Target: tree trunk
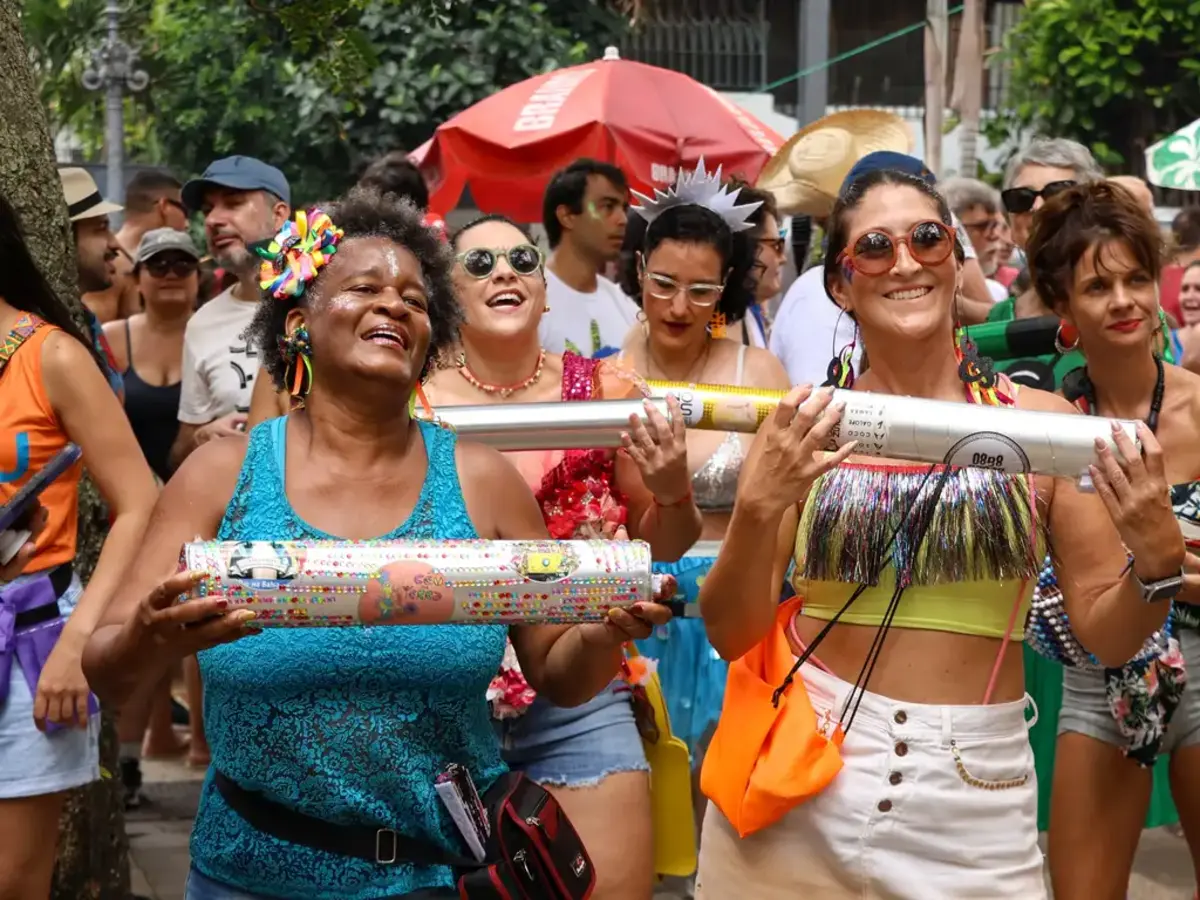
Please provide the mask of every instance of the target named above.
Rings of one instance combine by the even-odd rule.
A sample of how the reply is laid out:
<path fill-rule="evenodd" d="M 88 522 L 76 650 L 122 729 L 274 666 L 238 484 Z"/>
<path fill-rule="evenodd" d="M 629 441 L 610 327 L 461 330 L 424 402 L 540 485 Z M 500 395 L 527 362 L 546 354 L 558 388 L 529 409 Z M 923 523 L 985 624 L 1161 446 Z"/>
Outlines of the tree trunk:
<path fill-rule="evenodd" d="M 984 42 L 984 12 L 985 0 L 965 0 L 954 70 L 954 88 L 950 106 L 957 111 L 961 125 L 959 171 L 960 176 L 975 178 L 978 174 L 978 147 L 983 90 Z"/>
<path fill-rule="evenodd" d="M 19 21 L 20 0 L 0 0 L 0 80 L 6 87 L 0 94 L 0 189 L 20 214 L 31 252 L 56 292 L 68 303 L 86 332 L 87 322 L 80 299 L 71 227 L 58 173 L 47 119 L 41 103 Z M 117 743 L 113 720 L 105 715 L 101 735 L 101 766 L 107 777 L 94 784 L 71 793 L 63 815 L 53 892 L 55 900 L 126 900 L 130 895 L 128 844 L 125 832 L 123 800 L 120 781 L 109 774 L 117 772 Z M 107 529 L 108 517 L 93 485 L 86 477 L 81 485 L 77 567 L 83 579 L 91 574 Z"/>
<path fill-rule="evenodd" d="M 940 176 L 942 172 L 942 151 L 943 127 L 946 99 L 946 68 L 948 49 L 948 23 L 947 0 L 927 0 L 926 21 L 924 49 L 925 85 L 924 136 L 925 144 L 923 161 L 930 170 Z"/>

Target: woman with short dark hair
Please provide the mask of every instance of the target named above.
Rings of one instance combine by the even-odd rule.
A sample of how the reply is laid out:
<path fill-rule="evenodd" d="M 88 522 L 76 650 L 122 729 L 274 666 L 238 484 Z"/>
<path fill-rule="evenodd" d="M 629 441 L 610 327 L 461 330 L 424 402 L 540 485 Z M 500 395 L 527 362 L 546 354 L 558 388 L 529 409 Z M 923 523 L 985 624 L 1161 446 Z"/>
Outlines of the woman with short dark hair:
<path fill-rule="evenodd" d="M 1194 860 L 1200 857 L 1200 783 L 1190 773 L 1200 768 L 1200 682 L 1183 677 L 1200 666 L 1200 617 L 1192 604 L 1200 600 L 1200 560 L 1189 551 L 1184 589 L 1175 598 L 1165 629 L 1126 667 L 1104 668 L 1085 651 L 1093 645 L 1081 634 L 1082 645 L 1060 659 L 1066 664 L 1055 761 L 1049 851 L 1055 897 L 1071 900 L 1124 896 L 1150 800 L 1155 761 L 1169 754 L 1172 792 Z M 1160 229 L 1141 202 L 1121 185 L 1098 182 L 1071 187 L 1048 199 L 1035 218 L 1027 250 L 1034 290 L 1073 330 L 1087 364 L 1064 377 L 1062 393 L 1086 414 L 1143 421 L 1162 447 L 1171 503 L 1186 538 L 1200 539 L 1200 377 L 1163 359 L 1168 336 L 1160 319 L 1158 283 L 1165 259 Z M 1119 548 L 1116 563 L 1126 558 Z"/>
<path fill-rule="evenodd" d="M 451 762 L 466 767 L 482 794 L 505 770 L 488 714 L 486 694 L 509 637 L 532 686 L 565 707 L 585 703 L 621 670 L 623 643 L 670 617 L 657 603 L 611 612 L 606 623 L 570 626 L 426 626 L 256 630 L 249 611 L 226 612 L 219 598 L 176 605 L 175 598 L 197 582 L 191 573 L 175 574 L 181 544 L 194 540 L 540 539 L 548 536 L 540 511 L 522 477 L 500 453 L 409 415 L 410 396 L 435 355 L 454 342 L 461 312 L 452 288 L 450 250 L 408 202 L 356 189 L 327 212 L 300 213 L 277 239 L 296 258 L 273 257 L 266 292 L 252 329 L 266 370 L 302 407 L 255 427 L 247 437 L 212 441 L 191 455 L 167 485 L 130 580 L 88 648 L 88 672 L 99 693 L 118 701 L 149 669 L 199 649 L 213 767 L 205 783 L 191 843 L 190 900 L 257 897 L 384 898 L 427 889 L 430 896 L 456 896 L 450 868 L 439 865 L 381 865 L 349 852 L 339 836 L 353 824 L 458 850 L 457 829 L 435 791 L 435 780 Z M 225 798 L 235 788 L 240 797 L 252 793 L 295 827 L 252 825 Z"/>

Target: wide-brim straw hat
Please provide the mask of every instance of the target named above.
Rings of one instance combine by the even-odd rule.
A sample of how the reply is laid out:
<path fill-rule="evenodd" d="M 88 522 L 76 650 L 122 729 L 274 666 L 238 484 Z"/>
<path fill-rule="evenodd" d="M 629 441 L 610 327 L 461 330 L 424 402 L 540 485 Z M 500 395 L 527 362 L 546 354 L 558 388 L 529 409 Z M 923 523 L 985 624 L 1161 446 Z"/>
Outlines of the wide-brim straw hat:
<path fill-rule="evenodd" d="M 869 153 L 886 150 L 903 153 L 912 153 L 914 142 L 912 130 L 899 115 L 876 109 L 852 109 L 833 113 L 807 125 L 791 137 L 768 162 L 760 174 L 756 186 L 773 194 L 781 214 L 825 217 L 830 213 L 845 178 L 856 163 Z"/>

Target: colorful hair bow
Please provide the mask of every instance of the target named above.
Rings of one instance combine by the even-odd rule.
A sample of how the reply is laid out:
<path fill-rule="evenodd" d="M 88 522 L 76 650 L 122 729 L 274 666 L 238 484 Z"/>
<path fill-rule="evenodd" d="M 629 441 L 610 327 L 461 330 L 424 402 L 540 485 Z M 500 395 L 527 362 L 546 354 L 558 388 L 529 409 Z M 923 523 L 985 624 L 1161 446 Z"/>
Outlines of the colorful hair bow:
<path fill-rule="evenodd" d="M 320 268 L 327 264 L 336 252 L 338 243 L 345 233 L 334 224 L 328 215 L 317 207 L 309 211 L 297 210 L 293 219 L 287 221 L 266 249 L 258 248 L 258 253 L 264 259 L 260 272 L 260 287 L 278 300 L 301 296 L 309 283 L 315 278 Z"/>

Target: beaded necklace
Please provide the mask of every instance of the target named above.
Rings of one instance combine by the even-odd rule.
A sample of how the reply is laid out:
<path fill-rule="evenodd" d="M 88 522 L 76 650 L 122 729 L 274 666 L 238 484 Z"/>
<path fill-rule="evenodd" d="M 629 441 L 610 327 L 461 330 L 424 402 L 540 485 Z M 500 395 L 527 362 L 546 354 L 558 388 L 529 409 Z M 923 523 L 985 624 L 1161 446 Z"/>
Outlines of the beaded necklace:
<path fill-rule="evenodd" d="M 482 381 L 472 372 L 466 361 L 465 354 L 460 354 L 457 363 L 457 371 L 467 382 L 480 391 L 506 399 L 515 393 L 530 387 L 538 381 L 542 374 L 546 355 L 546 351 L 542 349 L 539 354 L 536 366 L 532 374 L 522 381 L 516 384 L 504 386 L 490 384 Z"/>

